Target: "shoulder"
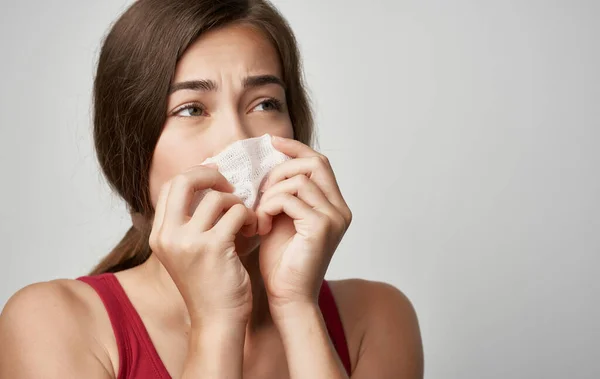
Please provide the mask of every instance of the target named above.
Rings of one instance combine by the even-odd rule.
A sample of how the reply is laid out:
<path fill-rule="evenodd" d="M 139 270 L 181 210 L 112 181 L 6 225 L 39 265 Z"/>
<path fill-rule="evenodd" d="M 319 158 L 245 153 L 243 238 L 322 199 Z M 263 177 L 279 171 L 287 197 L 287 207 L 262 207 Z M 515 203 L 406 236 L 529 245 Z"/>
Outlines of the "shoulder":
<path fill-rule="evenodd" d="M 9 299 L 0 315 L 0 338 L 3 342 L 0 346 L 0 363 L 4 360 L 21 362 L 23 366 L 13 365 L 10 377 L 34 375 L 35 366 L 57 369 L 50 360 L 58 357 L 53 353 L 63 357 L 67 354 L 70 358 L 61 361 L 61 366 L 68 367 L 71 358 L 83 362 L 90 360 L 105 366 L 107 361 L 101 352 L 103 349 L 97 337 L 99 323 L 95 314 L 97 305 L 91 288 L 81 281 L 62 279 L 37 283 L 25 287 L 17 292 Z M 1 364 L 0 374 L 5 374 L 2 369 L 8 369 L 8 365 Z M 109 364 L 105 369 L 111 369 Z"/>
<path fill-rule="evenodd" d="M 53 324 L 58 323 L 59 326 L 67 321 L 71 322 L 74 321 L 83 321 L 87 314 L 86 303 L 81 295 L 81 290 L 76 287 L 80 286 L 71 280 L 52 280 L 54 281 L 42 282 L 29 285 L 21 289 L 17 292 L 9 299 L 4 308 L 0 317 L 1 325 L 9 324 L 14 327 L 18 327 L 23 324 L 31 324 L 32 320 L 37 324 Z"/>
<path fill-rule="evenodd" d="M 336 281 L 328 281 L 338 306 L 346 334 L 353 364 L 353 370 L 360 377 L 360 372 L 370 373 L 379 372 L 381 377 L 422 378 L 423 357 L 421 336 L 418 319 L 414 306 L 407 296 L 395 286 L 384 282 L 372 281 L 360 279 L 349 279 Z M 404 358 L 403 362 L 399 363 L 399 358 Z"/>
<path fill-rule="evenodd" d="M 0 317 L 2 325 L 9 323 L 16 328 L 23 324 L 30 324 L 34 321 L 39 325 L 51 324 L 55 326 L 68 325 L 72 328 L 80 324 L 85 326 L 91 317 L 91 299 L 88 291 L 94 291 L 83 283 L 75 280 L 60 279 L 46 282 L 42 282 L 29 285 L 16 292 L 7 302 Z"/>
<path fill-rule="evenodd" d="M 363 334 L 385 322 L 403 323 L 408 327 L 418 327 L 416 311 L 408 297 L 401 291 L 393 285 L 383 282 L 358 279 L 347 279 L 345 280 L 328 281 L 345 326 L 347 324 L 349 331 L 359 334 Z"/>
<path fill-rule="evenodd" d="M 341 280 L 327 281 L 333 292 L 337 302 L 344 303 L 340 306 L 350 307 L 351 309 L 358 308 L 363 308 L 364 305 L 375 305 L 377 308 L 372 310 L 378 313 L 390 306 L 402 307 L 406 311 L 415 312 L 412 304 L 406 295 L 393 285 L 384 282 L 359 279 L 347 279 Z"/>

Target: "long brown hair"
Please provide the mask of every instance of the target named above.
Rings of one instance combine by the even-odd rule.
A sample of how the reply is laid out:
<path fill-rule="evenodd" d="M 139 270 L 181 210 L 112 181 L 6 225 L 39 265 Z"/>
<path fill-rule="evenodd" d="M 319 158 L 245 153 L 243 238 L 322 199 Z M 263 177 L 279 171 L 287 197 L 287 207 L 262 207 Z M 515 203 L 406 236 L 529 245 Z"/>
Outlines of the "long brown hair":
<path fill-rule="evenodd" d="M 303 79 L 300 58 L 295 36 L 283 16 L 267 0 L 138 0 L 120 16 L 104 39 L 100 53 L 94 85 L 93 135 L 98 160 L 109 185 L 124 199 L 129 209 L 142 222 L 135 222 L 115 248 L 92 270 L 91 275 L 107 272 L 115 272 L 137 266 L 145 261 L 151 254 L 148 240 L 153 212 L 149 191 L 149 172 L 154 150 L 166 119 L 167 100 L 168 92 L 178 61 L 188 47 L 204 32 L 233 23 L 244 23 L 258 28 L 270 39 L 280 56 L 289 112 L 294 131 L 294 138 L 309 145 L 313 143 L 313 119 Z"/>

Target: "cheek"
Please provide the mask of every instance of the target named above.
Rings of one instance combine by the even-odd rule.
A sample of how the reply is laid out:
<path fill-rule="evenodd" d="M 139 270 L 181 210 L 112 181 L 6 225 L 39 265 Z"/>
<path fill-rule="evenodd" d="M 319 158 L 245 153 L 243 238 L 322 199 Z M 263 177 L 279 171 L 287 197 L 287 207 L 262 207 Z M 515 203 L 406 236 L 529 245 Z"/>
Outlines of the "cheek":
<path fill-rule="evenodd" d="M 285 138 L 292 138 L 294 137 L 294 133 L 293 129 L 289 116 L 282 122 L 280 122 L 271 127 L 270 129 L 266 131 L 272 135 Z"/>
<path fill-rule="evenodd" d="M 163 132 L 155 148 L 149 173 L 149 187 L 152 204 L 155 208 L 161 187 L 175 176 L 192 166 L 201 162 L 206 158 L 200 154 L 205 149 L 196 142 L 189 138 L 183 138 L 174 133 L 167 133 Z"/>
<path fill-rule="evenodd" d="M 293 139 L 294 137 L 294 131 L 290 121 L 290 123 L 284 131 L 283 135 L 280 135 L 281 137 L 286 138 Z"/>
<path fill-rule="evenodd" d="M 251 253 L 255 248 L 259 246 L 260 242 L 260 236 L 246 237 L 242 236 L 241 234 L 237 234 L 235 238 L 235 245 L 237 253 L 240 257 L 244 257 Z"/>

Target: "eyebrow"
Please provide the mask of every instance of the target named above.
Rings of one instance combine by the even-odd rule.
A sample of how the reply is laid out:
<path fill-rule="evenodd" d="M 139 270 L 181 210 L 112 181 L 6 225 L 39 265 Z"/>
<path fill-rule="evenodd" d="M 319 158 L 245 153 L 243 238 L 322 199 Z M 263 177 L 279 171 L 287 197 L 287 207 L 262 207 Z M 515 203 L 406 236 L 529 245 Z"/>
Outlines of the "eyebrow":
<path fill-rule="evenodd" d="M 169 90 L 169 95 L 180 90 L 191 90 L 203 92 L 214 91 L 218 89 L 216 82 L 209 80 L 201 79 L 203 80 L 196 80 L 174 83 Z M 285 83 L 278 77 L 273 75 L 259 75 L 257 76 L 252 76 L 246 77 L 243 81 L 243 85 L 244 89 L 260 87 L 270 84 L 275 84 L 281 86 L 285 91 L 286 89 Z"/>
<path fill-rule="evenodd" d="M 244 78 L 243 85 L 245 89 L 258 87 L 263 86 L 270 84 L 275 84 L 281 86 L 285 91 L 286 89 L 285 83 L 278 77 L 273 75 L 261 75 L 257 76 L 251 76 Z"/>
<path fill-rule="evenodd" d="M 217 85 L 214 81 L 210 80 L 194 80 L 192 81 L 188 81 L 176 83 L 172 85 L 169 90 L 169 95 L 175 92 L 182 90 L 207 91 L 214 91 L 217 89 Z"/>

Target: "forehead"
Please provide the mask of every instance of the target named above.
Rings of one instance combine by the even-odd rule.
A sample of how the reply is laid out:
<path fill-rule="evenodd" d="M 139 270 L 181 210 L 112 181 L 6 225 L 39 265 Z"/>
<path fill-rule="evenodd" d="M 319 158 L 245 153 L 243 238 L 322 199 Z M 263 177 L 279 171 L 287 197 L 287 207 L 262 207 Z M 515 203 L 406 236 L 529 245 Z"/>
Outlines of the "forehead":
<path fill-rule="evenodd" d="M 177 64 L 174 81 L 176 82 L 189 80 L 206 79 L 218 80 L 224 76 L 233 75 L 245 76 L 253 74 L 269 74 L 281 76 L 280 60 L 277 52 L 269 39 L 258 29 L 248 25 L 234 24 L 204 33 L 187 49 Z"/>

